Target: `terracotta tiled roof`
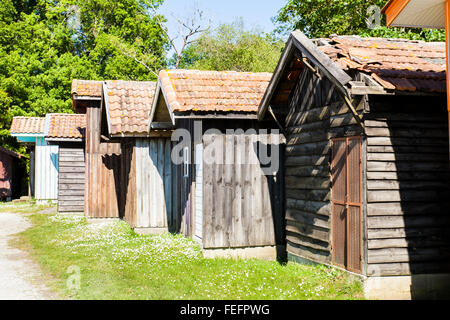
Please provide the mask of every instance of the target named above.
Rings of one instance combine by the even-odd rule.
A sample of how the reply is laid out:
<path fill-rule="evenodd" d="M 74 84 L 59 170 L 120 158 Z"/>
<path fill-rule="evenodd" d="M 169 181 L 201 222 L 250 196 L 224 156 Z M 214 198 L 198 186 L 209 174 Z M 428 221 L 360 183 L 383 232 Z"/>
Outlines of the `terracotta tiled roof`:
<path fill-rule="evenodd" d="M 74 79 L 72 82 L 72 95 L 82 96 L 97 97 L 101 97 L 102 95 L 102 81 L 86 80 L 80 80 Z"/>
<path fill-rule="evenodd" d="M 167 99 L 168 104 L 173 112 L 256 112 L 265 91 L 272 76 L 272 73 L 255 73 L 224 71 L 220 72 L 214 71 L 182 70 L 169 70 L 160 72 L 159 77 Z"/>
<path fill-rule="evenodd" d="M 45 117 L 14 117 L 12 123 L 10 130 L 11 134 L 44 134 L 45 128 Z"/>
<path fill-rule="evenodd" d="M 356 36 L 338 36 L 330 39 L 320 39 L 319 48 L 346 71 L 355 70 L 365 72 L 380 84 L 387 89 L 403 91 L 434 92 L 442 93 L 446 92 L 446 82 L 445 63 L 446 59 L 445 48 L 445 43 L 434 43 L 419 41 L 413 41 L 400 39 L 363 38 Z"/>
<path fill-rule="evenodd" d="M 144 81 L 106 81 L 105 83 L 107 90 L 107 101 L 108 113 L 110 124 L 110 135 L 125 134 L 147 134 L 148 130 L 150 113 L 156 88 L 156 82 Z"/>
<path fill-rule="evenodd" d="M 86 126 L 86 114 L 48 114 L 48 129 L 47 138 L 52 138 L 75 139 L 81 139 L 84 137 Z"/>

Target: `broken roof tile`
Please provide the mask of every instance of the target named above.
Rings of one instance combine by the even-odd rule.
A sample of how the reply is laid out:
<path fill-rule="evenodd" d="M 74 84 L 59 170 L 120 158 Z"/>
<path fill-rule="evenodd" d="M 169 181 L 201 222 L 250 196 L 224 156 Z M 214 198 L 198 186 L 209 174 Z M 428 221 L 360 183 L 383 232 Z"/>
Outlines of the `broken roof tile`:
<path fill-rule="evenodd" d="M 337 36 L 330 39 L 321 39 L 320 43 L 327 43 L 318 47 L 345 71 L 354 70 L 365 72 L 370 75 L 386 89 L 402 91 L 433 92 L 445 93 L 446 89 L 445 82 L 446 78 L 445 69 L 445 44 L 440 42 L 427 42 L 402 39 L 362 38 L 358 36 Z"/>

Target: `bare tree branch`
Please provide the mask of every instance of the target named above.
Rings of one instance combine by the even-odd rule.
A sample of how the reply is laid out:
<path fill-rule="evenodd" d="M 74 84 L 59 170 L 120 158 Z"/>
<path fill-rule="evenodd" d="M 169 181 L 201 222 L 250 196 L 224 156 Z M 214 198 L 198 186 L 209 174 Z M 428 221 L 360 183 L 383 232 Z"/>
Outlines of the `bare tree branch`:
<path fill-rule="evenodd" d="M 157 14 L 156 9 L 152 3 L 151 5 L 152 9 L 154 13 L 156 21 L 165 35 L 168 39 L 170 44 L 176 55 L 176 59 L 175 68 L 178 68 L 183 56 L 184 51 L 188 45 L 198 41 L 198 36 L 201 34 L 210 30 L 211 21 L 210 19 L 208 27 L 202 27 L 203 10 L 202 12 L 199 8 L 195 8 L 193 13 L 191 17 L 186 19 L 186 21 L 180 19 L 174 16 L 175 19 L 180 26 L 184 28 L 184 32 L 181 36 L 183 42 L 180 47 L 176 47 L 175 41 L 179 37 L 170 37 L 168 30 L 162 22 L 159 15 Z"/>

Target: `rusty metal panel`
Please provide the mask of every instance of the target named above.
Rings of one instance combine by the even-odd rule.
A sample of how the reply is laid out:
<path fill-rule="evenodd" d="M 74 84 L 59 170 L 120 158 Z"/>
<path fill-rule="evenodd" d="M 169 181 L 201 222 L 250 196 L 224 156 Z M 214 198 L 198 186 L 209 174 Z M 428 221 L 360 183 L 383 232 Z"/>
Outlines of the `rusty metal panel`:
<path fill-rule="evenodd" d="M 347 227 L 348 231 L 347 248 L 347 269 L 354 272 L 361 272 L 361 213 L 360 215 L 361 209 L 359 206 L 348 206 L 347 213 Z"/>
<path fill-rule="evenodd" d="M 332 207 L 333 261 L 335 264 L 355 272 L 361 272 L 361 255 L 362 249 L 361 232 L 362 228 L 361 223 L 361 210 L 362 204 L 361 197 L 361 179 L 362 175 L 361 168 L 361 137 L 348 137 L 333 139 L 332 144 L 332 164 L 331 168 L 332 174 Z"/>
<path fill-rule="evenodd" d="M 333 231 L 333 260 L 335 264 L 345 268 L 346 262 L 346 252 L 347 236 L 346 232 L 347 228 L 346 213 L 346 209 L 345 205 L 334 204 L 332 209 L 333 211 L 332 223 Z"/>
<path fill-rule="evenodd" d="M 346 190 L 347 180 L 346 174 L 347 170 L 346 155 L 346 139 L 338 139 L 334 140 L 333 139 L 332 148 L 333 157 L 332 162 L 332 184 L 333 182 L 332 197 L 333 201 L 345 202 L 346 198 Z"/>
<path fill-rule="evenodd" d="M 348 203 L 361 203 L 361 139 L 358 137 L 354 138 L 347 138 L 347 154 L 348 176 Z"/>
<path fill-rule="evenodd" d="M 361 179 L 362 175 L 361 168 L 361 137 L 349 137 L 347 140 L 347 192 L 347 201 L 348 239 L 347 266 L 349 270 L 356 272 L 361 272 L 361 253 L 362 249 L 361 236 L 361 201 Z"/>

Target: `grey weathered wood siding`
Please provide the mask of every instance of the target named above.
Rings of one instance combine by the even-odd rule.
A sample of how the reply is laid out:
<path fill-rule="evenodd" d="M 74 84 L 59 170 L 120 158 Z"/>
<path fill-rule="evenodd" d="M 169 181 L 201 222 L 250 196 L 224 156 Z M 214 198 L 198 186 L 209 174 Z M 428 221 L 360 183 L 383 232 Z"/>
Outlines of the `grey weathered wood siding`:
<path fill-rule="evenodd" d="M 331 205 L 330 201 L 331 185 L 330 165 L 331 153 L 331 138 L 338 137 L 361 135 L 363 131 L 339 96 L 333 84 L 322 75 L 322 81 L 306 68 L 301 75 L 287 107 L 288 113 L 285 119 L 286 135 L 285 167 L 286 201 L 286 230 L 287 250 L 288 254 L 322 263 L 332 263 L 331 246 Z M 354 101 L 360 114 L 364 107 L 364 99 Z"/>
<path fill-rule="evenodd" d="M 83 145 L 74 144 L 70 146 L 60 145 L 59 150 L 59 166 L 58 189 L 58 212 L 84 212 L 84 200 L 85 178 L 85 154 Z"/>
<path fill-rule="evenodd" d="M 166 228 L 174 224 L 176 208 L 174 203 L 173 186 L 176 182 L 175 180 L 174 167 L 171 160 L 172 143 L 170 138 L 153 138 L 149 139 L 136 139 L 136 181 L 137 203 L 137 227 L 148 228 Z"/>
<path fill-rule="evenodd" d="M 176 183 L 176 168 L 171 160 L 172 143 L 170 138 L 164 137 L 159 138 L 129 138 L 127 142 L 122 142 L 122 172 L 121 185 L 125 192 L 124 215 L 124 219 L 134 228 L 164 228 L 172 230 L 176 224 L 177 203 L 176 195 L 174 191 Z"/>
<path fill-rule="evenodd" d="M 377 98 L 373 97 L 370 106 L 371 111 L 365 118 L 367 141 L 367 193 L 368 261 L 367 272 L 368 276 L 383 275 L 407 275 L 413 273 L 423 273 L 446 272 L 450 271 L 449 257 L 450 211 L 448 133 L 448 124 L 444 101 L 434 97 L 405 97 Z"/>
<path fill-rule="evenodd" d="M 203 134 L 204 153 L 203 174 L 203 206 L 202 210 L 203 220 L 203 245 L 204 249 L 215 248 L 230 248 L 268 246 L 276 246 L 277 242 L 278 225 L 274 222 L 282 218 L 282 194 L 281 185 L 276 178 L 282 176 L 279 170 L 277 176 L 265 175 L 258 158 L 257 149 L 260 142 L 278 146 L 283 145 L 283 138 L 279 135 L 268 135 L 264 136 L 256 134 Z M 207 160 L 212 146 L 221 151 L 221 162 L 213 163 Z M 215 153 L 215 160 L 219 159 Z"/>
<path fill-rule="evenodd" d="M 257 129 L 266 126 L 272 128 L 269 124 L 262 124 L 252 120 L 226 120 L 213 118 L 197 121 L 202 123 L 202 130 L 199 137 L 194 136 L 194 120 L 178 120 L 177 127 L 190 131 L 192 139 L 190 148 L 193 158 L 189 167 L 189 174 L 185 178 L 183 174 L 183 165 L 176 165 L 176 171 L 178 179 L 173 192 L 177 194 L 178 230 L 187 236 L 194 237 L 197 223 L 196 214 L 201 211 L 196 208 L 201 205 L 202 222 L 202 244 L 205 249 L 222 248 L 230 248 L 284 245 L 284 177 L 281 166 L 275 176 L 266 176 L 262 174 L 261 164 L 256 157 L 256 146 L 258 139 L 263 143 L 270 143 L 281 144 L 279 156 L 284 157 L 284 138 L 281 134 L 265 139 L 255 134 L 226 133 L 227 129 L 242 129 L 245 133 L 249 128 Z M 227 156 L 235 159 L 252 157 L 256 160 L 254 164 L 249 163 L 241 165 L 214 164 L 203 160 L 201 188 L 197 187 L 196 174 L 195 155 L 195 144 L 203 143 L 203 157 L 208 157 L 208 146 L 218 138 L 220 142 L 219 150 L 223 152 L 223 157 Z M 220 133 L 205 133 L 210 129 L 220 130 Z M 227 139 L 229 143 L 227 149 L 224 144 Z M 196 197 L 198 192 L 202 193 L 200 197 Z"/>

